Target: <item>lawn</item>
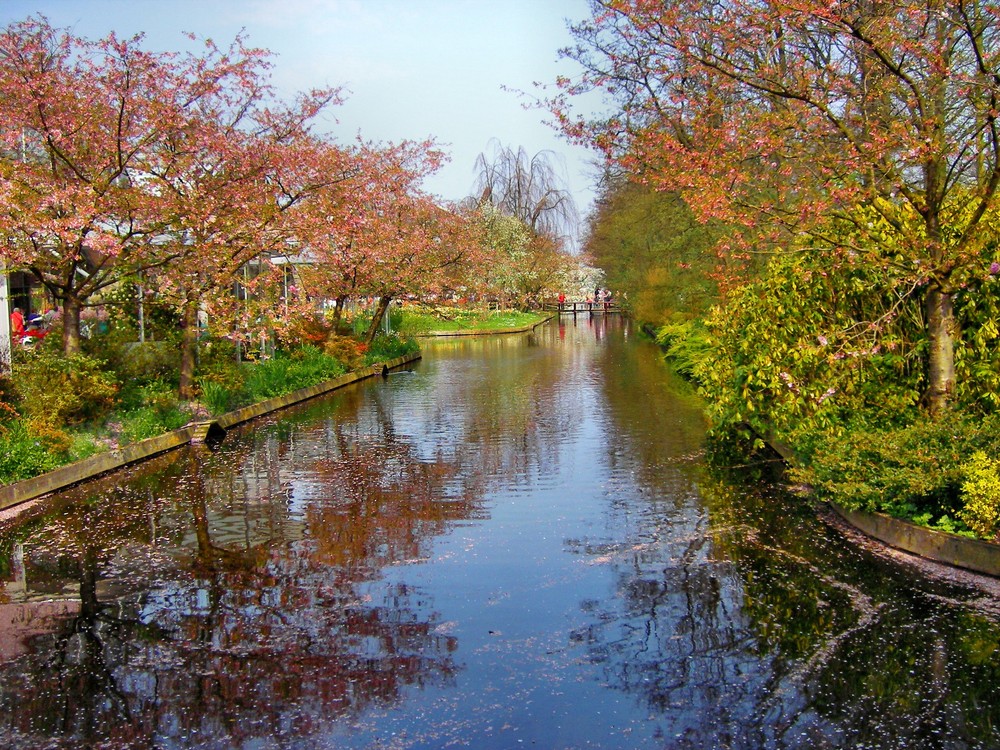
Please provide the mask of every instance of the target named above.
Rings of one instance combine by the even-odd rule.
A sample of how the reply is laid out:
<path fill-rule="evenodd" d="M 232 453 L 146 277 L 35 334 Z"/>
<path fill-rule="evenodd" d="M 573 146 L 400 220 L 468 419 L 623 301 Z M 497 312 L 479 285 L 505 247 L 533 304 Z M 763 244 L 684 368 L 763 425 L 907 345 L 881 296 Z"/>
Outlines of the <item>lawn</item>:
<path fill-rule="evenodd" d="M 546 315 L 535 312 L 523 312 L 512 310 L 501 311 L 472 308 L 438 307 L 433 308 L 413 305 L 402 307 L 402 319 L 399 325 L 399 332 L 403 335 L 417 335 L 440 331 L 488 331 L 514 329 L 533 325 L 545 319 Z"/>

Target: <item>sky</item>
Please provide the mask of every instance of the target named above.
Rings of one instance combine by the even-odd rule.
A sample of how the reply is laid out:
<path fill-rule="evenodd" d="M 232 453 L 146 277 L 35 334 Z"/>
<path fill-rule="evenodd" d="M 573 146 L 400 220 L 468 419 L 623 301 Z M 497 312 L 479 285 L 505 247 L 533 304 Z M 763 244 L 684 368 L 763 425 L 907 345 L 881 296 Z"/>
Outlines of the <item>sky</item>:
<path fill-rule="evenodd" d="M 344 105 L 333 108 L 321 127 L 346 142 L 360 133 L 365 139 L 387 142 L 434 137 L 451 160 L 425 183 L 424 188 L 446 200 L 460 200 L 472 193 L 476 175 L 474 165 L 479 153 L 492 153 L 492 141 L 513 149 L 523 148 L 530 154 L 551 151 L 583 216 L 594 198 L 594 155 L 582 147 L 569 145 L 546 121 L 546 112 L 522 106 L 541 93 L 535 82 L 551 85 L 559 74 L 574 75 L 575 63 L 559 59 L 558 50 L 572 42 L 566 23 L 588 18 L 588 0 L 0 0 L 0 20 L 3 26 L 42 13 L 53 26 L 72 29 L 77 35 L 97 40 L 112 31 L 122 37 L 144 32 L 146 47 L 155 50 L 189 50 L 187 31 L 226 47 L 242 30 L 249 45 L 275 52 L 272 80 L 284 98 L 317 86 L 343 86 L 348 94 Z"/>

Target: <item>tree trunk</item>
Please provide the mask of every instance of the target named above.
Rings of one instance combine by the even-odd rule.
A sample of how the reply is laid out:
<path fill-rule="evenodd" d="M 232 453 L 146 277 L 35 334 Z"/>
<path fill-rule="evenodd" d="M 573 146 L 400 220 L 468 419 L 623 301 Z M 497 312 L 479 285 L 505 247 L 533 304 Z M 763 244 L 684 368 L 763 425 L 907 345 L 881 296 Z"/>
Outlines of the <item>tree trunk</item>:
<path fill-rule="evenodd" d="M 67 297 L 63 302 L 62 318 L 63 324 L 62 339 L 63 353 L 67 356 L 81 352 L 80 333 L 80 318 L 81 308 L 78 301 Z"/>
<path fill-rule="evenodd" d="M 339 334 L 343 315 L 343 308 L 348 298 L 347 295 L 339 295 L 336 299 L 336 304 L 334 310 L 334 314 L 332 324 L 332 329 L 334 334 Z"/>
<path fill-rule="evenodd" d="M 937 416 L 946 411 L 952 404 L 955 393 L 955 343 L 957 335 L 957 322 L 954 315 L 952 295 L 933 284 L 928 290 L 926 300 L 926 312 L 929 341 L 927 405 L 932 415 Z"/>
<path fill-rule="evenodd" d="M 187 300 L 183 306 L 181 318 L 182 335 L 181 340 L 181 361 L 178 393 L 179 399 L 188 401 L 194 400 L 195 394 L 194 383 L 195 361 L 198 333 L 198 300 Z"/>
<path fill-rule="evenodd" d="M 369 344 L 373 341 L 378 332 L 380 325 L 392 299 L 389 295 L 380 297 L 377 305 L 376 310 L 368 331 L 366 335 L 365 342 Z"/>

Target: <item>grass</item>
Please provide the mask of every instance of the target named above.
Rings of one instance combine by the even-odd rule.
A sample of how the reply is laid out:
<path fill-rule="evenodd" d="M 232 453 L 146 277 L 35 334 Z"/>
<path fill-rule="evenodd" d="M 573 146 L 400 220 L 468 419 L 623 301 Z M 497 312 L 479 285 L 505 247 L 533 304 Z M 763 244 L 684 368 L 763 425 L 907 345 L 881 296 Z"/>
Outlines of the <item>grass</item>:
<path fill-rule="evenodd" d="M 503 311 L 442 307 L 430 308 L 414 306 L 406 306 L 403 310 L 400 332 L 404 335 L 415 335 L 426 334 L 437 331 L 488 331 L 520 328 L 541 322 L 546 316 L 540 313 L 513 311 Z"/>
<path fill-rule="evenodd" d="M 0 485 L 30 478 L 94 454 L 178 429 L 194 419 L 206 416 L 206 412 L 217 415 L 239 406 L 260 401 L 328 380 L 344 373 L 346 369 L 337 359 L 315 348 L 307 346 L 264 362 L 236 366 L 225 384 L 207 379 L 202 381 L 203 404 L 178 402 L 173 384 L 158 379 L 146 382 L 129 381 L 120 389 L 112 406 L 70 426 L 63 421 L 43 420 L 36 415 L 20 415 L 7 404 L 0 413 Z"/>

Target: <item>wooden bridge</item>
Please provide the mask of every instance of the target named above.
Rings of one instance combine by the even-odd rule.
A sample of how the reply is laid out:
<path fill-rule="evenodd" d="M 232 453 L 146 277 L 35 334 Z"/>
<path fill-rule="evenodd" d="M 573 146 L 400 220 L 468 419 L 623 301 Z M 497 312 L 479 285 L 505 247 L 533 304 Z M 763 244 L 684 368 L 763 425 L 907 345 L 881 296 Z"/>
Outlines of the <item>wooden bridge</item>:
<path fill-rule="evenodd" d="M 566 301 L 561 303 L 557 301 L 546 301 L 542 303 L 542 309 L 545 311 L 557 312 L 561 314 L 571 314 L 575 316 L 579 314 L 600 315 L 606 314 L 621 313 L 621 308 L 613 302 L 580 302 Z"/>

